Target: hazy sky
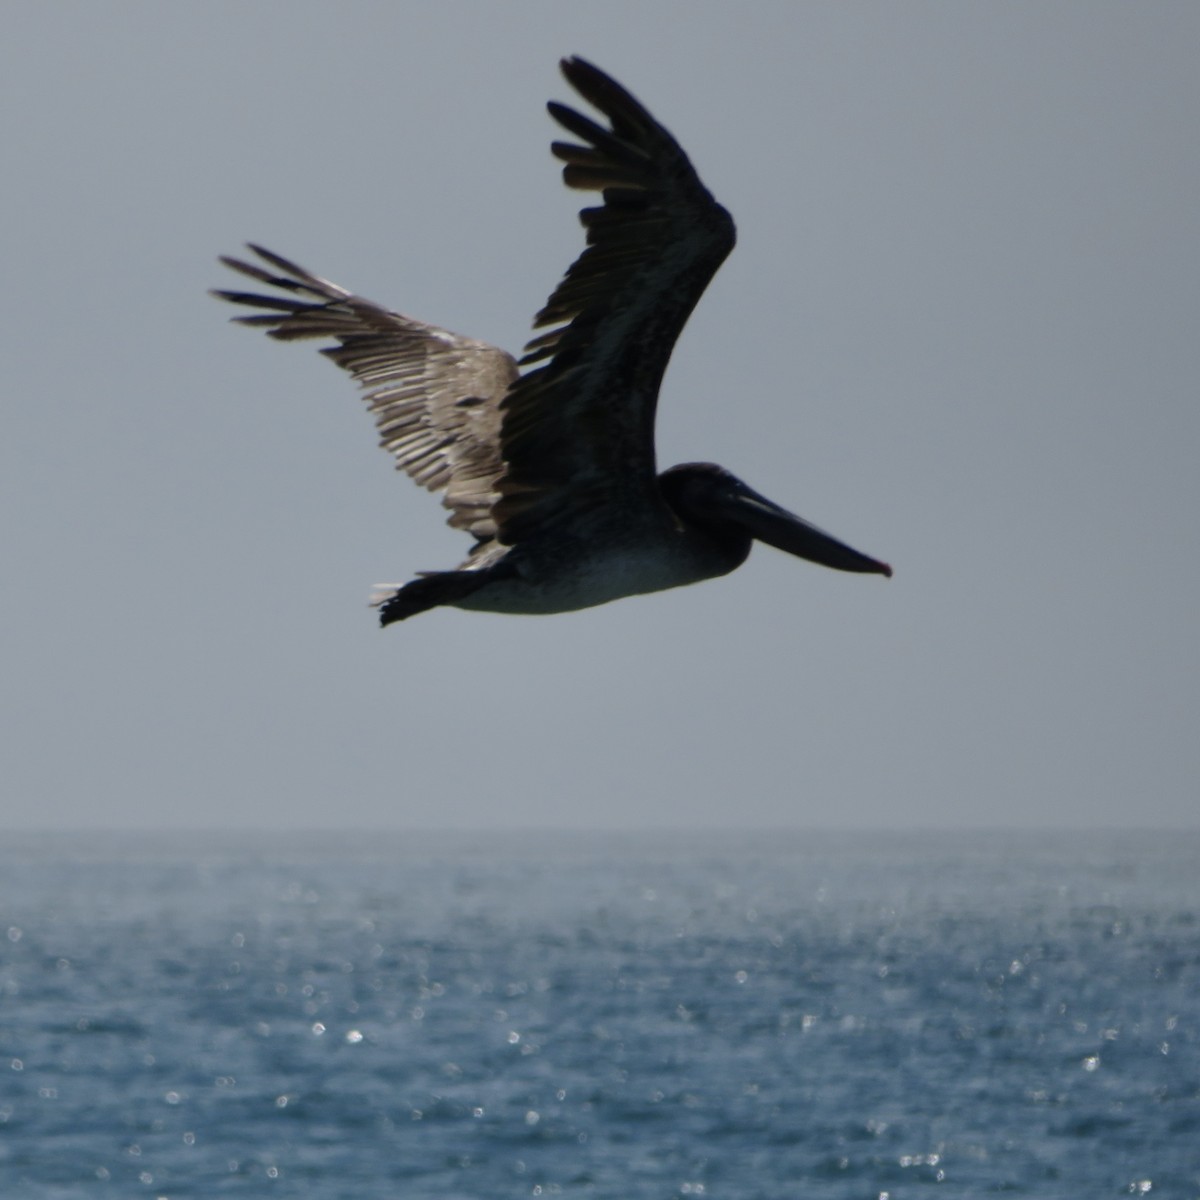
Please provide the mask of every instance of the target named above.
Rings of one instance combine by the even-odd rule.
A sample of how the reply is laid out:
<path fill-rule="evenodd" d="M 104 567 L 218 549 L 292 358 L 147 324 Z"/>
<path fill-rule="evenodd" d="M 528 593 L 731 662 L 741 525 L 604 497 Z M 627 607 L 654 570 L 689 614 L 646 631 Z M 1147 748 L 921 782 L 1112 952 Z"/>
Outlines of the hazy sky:
<path fill-rule="evenodd" d="M 1193 3 L 564 4 L 238 3 L 9 4 L 0 48 L 5 433 L 0 445 L 2 824 L 7 827 L 1091 826 L 1200 824 L 1200 202 L 1200 6 Z M 381 632 L 366 602 L 372 584 L 456 564 L 468 546 L 435 500 L 393 470 L 348 379 L 307 346 L 282 346 L 234 325 L 204 290 L 233 280 L 213 260 L 252 238 L 371 298 L 515 351 L 539 305 L 582 245 L 574 196 L 560 186 L 544 101 L 572 98 L 555 65 L 567 53 L 588 56 L 627 85 L 678 137 L 739 226 L 739 245 L 693 316 L 666 379 L 659 429 L 660 461 L 719 460 L 769 496 L 896 567 L 892 581 L 827 572 L 762 546 L 729 578 L 561 617 L 514 618 L 441 609 Z"/>

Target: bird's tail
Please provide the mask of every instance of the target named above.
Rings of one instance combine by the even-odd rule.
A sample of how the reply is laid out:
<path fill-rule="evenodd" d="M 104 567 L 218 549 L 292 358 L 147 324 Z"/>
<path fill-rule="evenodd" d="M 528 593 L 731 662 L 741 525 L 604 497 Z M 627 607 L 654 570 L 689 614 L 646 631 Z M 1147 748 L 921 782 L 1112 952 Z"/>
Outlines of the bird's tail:
<path fill-rule="evenodd" d="M 403 585 L 378 585 L 371 597 L 371 605 L 380 609 L 380 625 L 385 626 L 439 606 L 452 605 L 470 595 L 488 580 L 479 572 L 456 570 L 424 573 L 419 577 Z"/>

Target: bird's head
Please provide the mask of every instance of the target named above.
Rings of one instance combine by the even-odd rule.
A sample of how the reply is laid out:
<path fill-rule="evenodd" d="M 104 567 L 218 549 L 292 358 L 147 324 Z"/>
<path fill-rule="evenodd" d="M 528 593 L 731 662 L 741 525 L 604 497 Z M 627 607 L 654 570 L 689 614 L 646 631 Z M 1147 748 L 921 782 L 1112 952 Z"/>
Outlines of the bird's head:
<path fill-rule="evenodd" d="M 760 495 L 726 469 L 712 463 L 689 463 L 670 468 L 659 476 L 660 489 L 668 504 L 680 519 L 725 541 L 745 541 L 747 552 L 752 538 L 812 562 L 839 570 L 892 576 L 891 567 L 852 548 Z"/>

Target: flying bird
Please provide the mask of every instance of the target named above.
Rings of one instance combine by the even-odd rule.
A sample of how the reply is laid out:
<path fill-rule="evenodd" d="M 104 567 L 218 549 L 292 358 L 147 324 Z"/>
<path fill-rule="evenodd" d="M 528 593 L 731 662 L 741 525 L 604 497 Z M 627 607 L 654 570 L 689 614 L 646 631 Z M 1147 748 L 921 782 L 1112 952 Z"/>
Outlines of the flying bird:
<path fill-rule="evenodd" d="M 580 211 L 587 244 L 535 319 L 535 335 L 519 361 L 503 350 L 382 308 L 256 245 L 248 246 L 263 266 L 223 256 L 223 264 L 286 295 L 220 290 L 214 295 L 260 311 L 233 319 L 280 340 L 323 339 L 332 343 L 321 352 L 355 377 L 396 466 L 429 491 L 440 491 L 452 525 L 476 539 L 467 559 L 454 570 L 427 572 L 376 597 L 383 626 L 439 606 L 507 613 L 540 614 L 575 610 L 725 575 L 744 563 L 755 539 L 828 568 L 891 576 L 889 565 L 864 555 L 765 498 L 725 469 L 712 463 L 688 463 L 657 473 L 653 427 L 660 384 L 676 339 L 712 276 L 735 244 L 731 215 L 708 192 L 679 144 L 628 91 L 592 64 L 574 56 L 560 62 L 566 81 L 607 119 L 608 127 L 559 102 L 548 104 L 550 115 L 577 140 L 552 143 L 567 187 L 600 192 L 601 204 Z"/>

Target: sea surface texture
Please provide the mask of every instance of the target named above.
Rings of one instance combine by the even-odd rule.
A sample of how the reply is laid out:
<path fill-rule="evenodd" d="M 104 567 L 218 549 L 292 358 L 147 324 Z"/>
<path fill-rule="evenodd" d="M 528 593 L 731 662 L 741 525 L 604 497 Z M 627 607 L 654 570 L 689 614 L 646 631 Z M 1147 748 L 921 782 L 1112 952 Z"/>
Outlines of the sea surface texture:
<path fill-rule="evenodd" d="M 1015 1196 L 1070 1200 L 1125 1196 L 1200 1198 L 1200 837 L 1194 834 L 895 836 L 339 836 L 277 839 L 265 834 L 238 839 L 10 837 L 0 852 L 0 1196 L 8 1200 L 78 1197 L 242 1197 L 317 1200 L 485 1200 L 538 1196 L 733 1200 Z"/>

